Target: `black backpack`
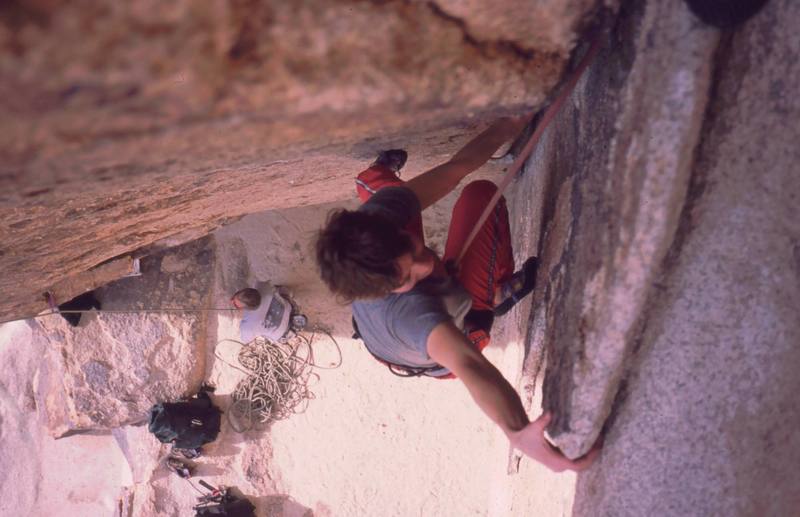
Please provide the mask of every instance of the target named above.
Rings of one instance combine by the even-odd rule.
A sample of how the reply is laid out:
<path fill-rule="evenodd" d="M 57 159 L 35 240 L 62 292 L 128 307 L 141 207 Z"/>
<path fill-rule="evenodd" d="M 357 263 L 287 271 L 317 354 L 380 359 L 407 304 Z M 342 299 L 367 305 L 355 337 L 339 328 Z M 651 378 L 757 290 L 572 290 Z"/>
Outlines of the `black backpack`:
<path fill-rule="evenodd" d="M 150 411 L 149 430 L 161 443 L 172 443 L 175 448 L 184 449 L 196 449 L 216 439 L 220 429 L 221 412 L 212 402 L 206 391 L 201 391 L 198 395 L 187 400 L 170 403 L 159 403 L 153 406 Z"/>

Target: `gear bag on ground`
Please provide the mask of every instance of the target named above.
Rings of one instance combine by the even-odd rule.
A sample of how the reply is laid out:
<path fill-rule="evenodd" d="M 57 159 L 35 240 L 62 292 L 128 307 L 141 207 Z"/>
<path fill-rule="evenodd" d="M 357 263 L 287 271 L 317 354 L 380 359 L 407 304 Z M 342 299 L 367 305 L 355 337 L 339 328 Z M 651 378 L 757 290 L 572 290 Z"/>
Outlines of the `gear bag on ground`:
<path fill-rule="evenodd" d="M 153 406 L 150 411 L 149 430 L 161 443 L 172 443 L 175 448 L 186 449 L 196 449 L 207 443 L 214 441 L 220 431 L 221 411 L 212 402 L 206 391 L 201 390 L 196 396 L 189 399 L 176 402 L 159 403 Z"/>

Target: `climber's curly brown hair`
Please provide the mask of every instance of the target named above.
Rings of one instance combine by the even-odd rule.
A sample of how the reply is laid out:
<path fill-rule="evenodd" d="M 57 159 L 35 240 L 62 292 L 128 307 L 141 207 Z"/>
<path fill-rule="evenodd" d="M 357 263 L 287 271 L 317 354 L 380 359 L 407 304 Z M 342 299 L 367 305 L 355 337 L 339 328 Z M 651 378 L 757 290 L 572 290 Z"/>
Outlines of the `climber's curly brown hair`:
<path fill-rule="evenodd" d="M 400 256 L 413 251 L 413 243 L 409 235 L 390 220 L 378 214 L 340 209 L 329 214 L 325 227 L 318 232 L 315 246 L 317 266 L 322 279 L 331 291 L 342 301 L 348 303 L 355 300 L 383 297 L 401 284 L 400 274 L 396 261 Z"/>

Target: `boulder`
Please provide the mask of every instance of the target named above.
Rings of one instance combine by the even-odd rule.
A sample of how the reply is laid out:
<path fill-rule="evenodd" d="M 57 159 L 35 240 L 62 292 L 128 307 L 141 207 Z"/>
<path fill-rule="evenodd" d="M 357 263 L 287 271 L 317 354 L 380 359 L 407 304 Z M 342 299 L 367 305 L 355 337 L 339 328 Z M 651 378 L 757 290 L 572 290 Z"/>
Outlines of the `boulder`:
<path fill-rule="evenodd" d="M 33 339 L 31 326 L 26 321 L 0 326 L 0 435 L 0 489 L 4 493 L 0 503 L 0 515 L 111 515 L 115 508 L 115 498 L 123 486 L 131 482 L 131 474 L 112 437 L 107 434 L 98 434 L 55 439 L 47 433 L 38 415 L 35 388 L 45 350 L 44 343 Z"/>
<path fill-rule="evenodd" d="M 207 307 L 213 262 L 208 239 L 203 239 L 148 257 L 142 261 L 142 276 L 121 279 L 95 292 L 105 312 L 94 311 L 83 315 L 80 326 L 72 327 L 57 314 L 40 318 L 33 332 L 33 342 L 46 351 L 38 373 L 35 388 L 37 404 L 51 433 L 55 436 L 88 430 L 106 430 L 147 420 L 149 408 L 158 401 L 172 400 L 198 389 L 203 375 L 207 313 L 192 310 Z M 163 308 L 191 310 L 163 312 Z"/>

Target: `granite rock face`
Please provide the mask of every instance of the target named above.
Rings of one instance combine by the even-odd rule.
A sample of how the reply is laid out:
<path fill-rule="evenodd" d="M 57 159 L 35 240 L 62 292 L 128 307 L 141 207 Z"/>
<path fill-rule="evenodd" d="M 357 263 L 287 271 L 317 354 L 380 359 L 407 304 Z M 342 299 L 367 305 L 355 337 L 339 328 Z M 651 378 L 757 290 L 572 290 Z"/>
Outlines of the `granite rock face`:
<path fill-rule="evenodd" d="M 543 405 L 556 416 L 549 432 L 564 452 L 574 458 L 586 452 L 602 433 L 606 439 L 599 463 L 579 479 L 575 515 L 787 515 L 797 513 L 800 411 L 793 402 L 800 387 L 800 321 L 797 317 L 800 287 L 800 176 L 798 170 L 800 44 L 794 34 L 800 10 L 792 1 L 774 1 L 743 25 L 722 31 L 702 25 L 681 2 L 625 2 L 607 44 L 527 167 L 549 174 L 541 249 L 540 289 L 535 294 L 531 348 L 548 350 Z"/>
<path fill-rule="evenodd" d="M 540 290 L 532 317 L 544 330 L 534 339 L 533 348 L 544 347 L 548 352 L 548 367 L 544 386 L 545 408 L 555 411 L 550 433 L 569 457 L 580 456 L 592 445 L 608 415 L 624 369 L 625 360 L 638 335 L 641 314 L 661 262 L 673 240 L 689 180 L 693 153 L 703 120 L 710 82 L 712 57 L 718 34 L 697 21 L 682 3 L 625 3 L 613 27 L 603 37 L 603 48 L 550 129 L 545 134 L 528 167 L 550 175 L 544 210 L 545 229 L 541 247 Z"/>
<path fill-rule="evenodd" d="M 574 514 L 578 515 L 795 515 L 800 504 L 797 467 L 800 462 L 800 411 L 796 402 L 800 386 L 800 317 L 800 176 L 799 172 L 800 106 L 800 42 L 796 36 L 800 5 L 788 0 L 773 0 L 757 15 L 738 28 L 723 33 L 715 57 L 714 83 L 693 164 L 689 194 L 681 215 L 678 237 L 672 244 L 657 285 L 648 298 L 642 328 L 625 385 L 609 425 L 601 462 L 579 482 Z"/>
<path fill-rule="evenodd" d="M 0 501 L 0 515 L 54 515 L 63 516 L 112 515 L 116 513 L 116 498 L 124 486 L 131 483 L 130 470 L 113 437 L 104 433 L 66 437 L 55 439 L 43 425 L 42 415 L 39 411 L 36 387 L 47 350 L 43 342 L 33 338 L 33 330 L 27 322 L 16 322 L 0 327 L 0 463 L 0 487 L 5 495 Z"/>
<path fill-rule="evenodd" d="M 29 315 L 43 309 L 42 293 L 78 274 L 167 238 L 174 244 L 202 236 L 223 223 L 252 212 L 350 199 L 352 175 L 365 167 L 381 148 L 403 146 L 413 155 L 407 174 L 414 175 L 448 158 L 478 126 L 498 116 L 538 104 L 557 81 L 576 37 L 602 3 L 596 0 L 553 1 L 508 0 L 491 4 L 467 1 L 429 2 L 283 1 L 177 2 L 166 7 L 160 2 L 32 2 L 17 0 L 0 5 L 0 170 L 0 269 L 7 272 L 0 279 L 0 318 Z M 61 302 L 97 285 L 85 280 L 55 290 Z"/>
<path fill-rule="evenodd" d="M 107 430 L 146 420 L 149 408 L 155 403 L 188 395 L 199 387 L 203 375 L 207 313 L 198 312 L 140 313 L 93 312 L 84 314 L 79 327 L 70 327 L 62 317 L 54 315 L 39 319 L 33 324 L 32 343 L 44 351 L 33 389 L 37 407 L 53 436 L 84 430 Z M 133 310 L 150 308 L 207 307 L 213 261 L 208 239 L 204 239 L 146 258 L 142 263 L 142 276 L 122 279 L 95 292 L 104 310 Z"/>

